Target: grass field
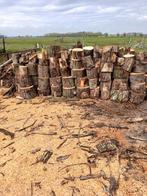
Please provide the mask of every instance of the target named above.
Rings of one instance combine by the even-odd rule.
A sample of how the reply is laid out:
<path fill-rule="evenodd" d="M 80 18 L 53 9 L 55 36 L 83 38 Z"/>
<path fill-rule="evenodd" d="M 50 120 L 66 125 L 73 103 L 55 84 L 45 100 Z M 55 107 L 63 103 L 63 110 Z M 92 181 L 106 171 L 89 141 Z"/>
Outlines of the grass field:
<path fill-rule="evenodd" d="M 84 37 L 63 37 L 65 38 L 57 37 L 30 37 L 10 38 L 6 38 L 6 51 L 9 52 L 19 51 L 27 49 L 34 48 L 36 45 L 38 43 L 44 47 L 46 47 L 50 45 L 61 45 L 62 47 L 69 48 L 72 46 L 79 40 L 84 44 L 82 45 L 97 45 L 102 46 L 111 45 L 130 46 L 135 46 L 136 44 L 137 48 L 136 46 L 137 50 L 139 48 L 140 50 L 143 46 L 147 51 L 147 38 L 137 37 L 116 37 L 112 36 L 107 37 L 99 36 L 86 36 Z M 141 46 L 137 46 L 139 44 Z M 1 48 L 1 44 L 0 46 Z"/>

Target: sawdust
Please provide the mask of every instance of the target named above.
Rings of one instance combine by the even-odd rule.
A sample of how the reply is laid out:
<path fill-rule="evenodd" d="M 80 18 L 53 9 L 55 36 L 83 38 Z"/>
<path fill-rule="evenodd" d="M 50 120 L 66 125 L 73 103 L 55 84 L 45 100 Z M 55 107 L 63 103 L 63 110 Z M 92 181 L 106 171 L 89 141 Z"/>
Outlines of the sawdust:
<path fill-rule="evenodd" d="M 143 105 L 136 107 L 109 102 L 95 101 L 91 100 L 77 101 L 62 101 L 54 102 L 50 99 L 38 98 L 28 101 L 17 100 L 16 98 L 4 99 L 1 96 L 0 103 L 0 127 L 15 133 L 14 140 L 4 134 L 0 134 L 0 195 L 7 196 L 26 196 L 30 195 L 39 196 L 46 196 L 50 195 L 65 196 L 77 195 L 86 196 L 100 195 L 101 196 L 110 195 L 110 183 L 107 179 L 101 178 L 94 178 L 87 180 L 80 180 L 80 176 L 86 176 L 90 174 L 97 175 L 103 171 L 108 179 L 111 176 L 118 180 L 119 178 L 119 186 L 116 192 L 117 196 L 140 196 L 147 195 L 146 184 L 146 160 L 140 160 L 118 159 L 118 154 L 114 154 L 109 160 L 107 156 L 102 157 L 98 156 L 94 163 L 89 165 L 87 158 L 91 155 L 87 152 L 82 150 L 80 145 L 94 147 L 101 141 L 110 138 L 118 140 L 121 145 L 124 149 L 138 141 L 129 141 L 126 135 L 131 132 L 146 127 L 146 122 L 129 124 L 125 121 L 127 117 L 145 116 L 147 102 L 144 102 Z M 52 155 L 46 164 L 39 162 L 35 164 L 37 157 L 40 157 L 46 148 L 52 150 Z M 72 134 L 81 134 L 85 131 L 96 131 L 97 137 L 83 137 L 77 138 L 71 137 Z M 58 157 L 68 155 L 65 160 L 58 161 Z M 115 128 L 114 125 L 128 127 L 128 129 L 123 129 Z M 26 129 L 24 128 L 36 121 L 34 125 Z M 35 134 L 30 134 L 35 132 L 40 133 L 44 133 L 47 135 Z M 104 126 L 96 126 L 102 122 Z M 142 143 L 138 143 L 135 145 L 142 145 Z M 95 125 L 92 129 L 90 125 Z M 52 135 L 49 133 L 58 133 Z M 106 125 L 112 125 L 107 127 Z M 17 131 L 21 129 L 23 131 Z"/>

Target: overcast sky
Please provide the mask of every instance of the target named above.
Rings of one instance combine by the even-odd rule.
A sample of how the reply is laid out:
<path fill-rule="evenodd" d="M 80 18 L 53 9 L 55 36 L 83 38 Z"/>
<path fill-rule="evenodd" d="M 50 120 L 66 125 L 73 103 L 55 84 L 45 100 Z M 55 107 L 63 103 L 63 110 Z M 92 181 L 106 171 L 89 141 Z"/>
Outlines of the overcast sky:
<path fill-rule="evenodd" d="M 55 0 L 0 0 L 0 33 L 11 36 L 14 35 L 42 35 L 46 33 L 55 32 L 71 32 L 84 31 L 105 32 L 112 33 L 135 32 L 140 32 L 147 33 L 147 0 L 124 0 L 122 1 L 116 0 Z"/>

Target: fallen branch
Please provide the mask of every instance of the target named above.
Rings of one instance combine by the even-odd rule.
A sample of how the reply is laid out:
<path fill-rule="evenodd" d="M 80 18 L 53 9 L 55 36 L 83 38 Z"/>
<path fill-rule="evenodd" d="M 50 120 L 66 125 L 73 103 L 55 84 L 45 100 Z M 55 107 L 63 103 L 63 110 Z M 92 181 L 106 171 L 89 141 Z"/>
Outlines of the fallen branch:
<path fill-rule="evenodd" d="M 0 133 L 2 133 L 6 135 L 6 136 L 10 136 L 12 140 L 13 138 L 14 140 L 15 134 L 5 129 L 1 128 L 0 129 Z"/>
<path fill-rule="evenodd" d="M 12 63 L 12 59 L 10 59 L 4 63 L 0 65 L 0 69 Z"/>
<path fill-rule="evenodd" d="M 130 138 L 130 139 L 142 141 L 147 141 L 147 139 L 140 138 L 128 135 L 126 136 Z"/>
<path fill-rule="evenodd" d="M 37 121 L 36 119 L 32 124 L 20 129 L 16 130 L 16 132 L 20 132 L 33 126 L 34 126 Z"/>

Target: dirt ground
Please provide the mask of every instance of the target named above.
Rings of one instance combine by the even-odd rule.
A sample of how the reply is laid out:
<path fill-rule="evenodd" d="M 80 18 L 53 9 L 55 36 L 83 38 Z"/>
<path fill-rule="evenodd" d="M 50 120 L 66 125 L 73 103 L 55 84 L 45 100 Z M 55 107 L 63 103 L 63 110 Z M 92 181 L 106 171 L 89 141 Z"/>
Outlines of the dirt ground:
<path fill-rule="evenodd" d="M 124 104 L 114 103 L 110 101 L 94 100 L 70 100 L 66 101 L 61 99 L 55 100 L 41 97 L 28 101 L 24 101 L 14 98 L 4 99 L 0 96 L 0 190 L 0 196 L 77 196 L 103 196 L 107 195 L 130 196 L 143 196 L 147 195 L 147 166 L 146 162 L 147 158 L 147 117 L 147 101 L 138 106 L 133 105 L 129 103 Z M 117 141 L 117 145 L 111 144 L 116 149 L 104 152 L 100 151 L 100 144 L 111 140 L 110 139 Z M 51 154 L 45 162 L 41 158 L 46 151 Z M 1 130 L 6 130 L 13 133 L 12 135 L 6 134 Z"/>

